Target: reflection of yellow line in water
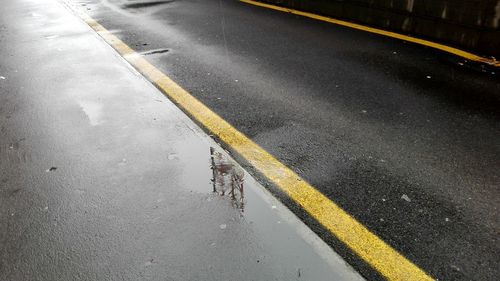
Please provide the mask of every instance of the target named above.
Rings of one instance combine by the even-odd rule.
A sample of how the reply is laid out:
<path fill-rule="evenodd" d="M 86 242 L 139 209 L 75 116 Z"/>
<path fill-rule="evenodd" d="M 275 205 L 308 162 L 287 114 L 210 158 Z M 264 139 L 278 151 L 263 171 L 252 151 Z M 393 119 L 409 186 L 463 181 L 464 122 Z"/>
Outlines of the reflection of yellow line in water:
<path fill-rule="evenodd" d="M 206 128 L 248 161 L 255 168 L 281 189 L 327 229 L 375 269 L 390 280 L 403 280 L 407 281 L 416 280 L 433 280 L 431 277 L 370 231 L 350 215 L 262 148 L 240 132 L 181 87 L 94 20 L 87 15 L 81 14 L 82 18 L 107 42 L 112 46 L 132 65 L 155 84 L 165 95 Z"/>
<path fill-rule="evenodd" d="M 377 34 L 394 38 L 426 46 L 444 51 L 473 61 L 484 63 L 497 67 L 500 67 L 500 61 L 483 57 L 455 48 L 430 41 L 409 36 L 366 26 L 336 19 L 307 12 L 300 11 L 292 9 L 269 4 L 267 4 L 251 0 L 239 0 L 239 1 L 250 4 L 271 9 L 294 14 L 310 18 L 335 24 Z"/>

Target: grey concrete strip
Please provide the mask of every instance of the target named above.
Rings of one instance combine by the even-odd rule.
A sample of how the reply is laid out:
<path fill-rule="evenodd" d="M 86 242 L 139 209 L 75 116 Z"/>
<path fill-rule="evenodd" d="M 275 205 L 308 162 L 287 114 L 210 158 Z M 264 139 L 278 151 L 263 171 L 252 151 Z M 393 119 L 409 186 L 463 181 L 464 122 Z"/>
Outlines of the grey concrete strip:
<path fill-rule="evenodd" d="M 2 55 L 0 71 L 0 280 L 18 281 L 23 280 L 363 280 L 359 275 L 287 209 L 230 158 L 219 146 L 146 80 L 133 69 L 82 22 L 56 2 L 49 0 L 12 0 L 3 2 L 0 11 L 0 34 Z M 210 147 L 216 150 L 211 156 Z"/>

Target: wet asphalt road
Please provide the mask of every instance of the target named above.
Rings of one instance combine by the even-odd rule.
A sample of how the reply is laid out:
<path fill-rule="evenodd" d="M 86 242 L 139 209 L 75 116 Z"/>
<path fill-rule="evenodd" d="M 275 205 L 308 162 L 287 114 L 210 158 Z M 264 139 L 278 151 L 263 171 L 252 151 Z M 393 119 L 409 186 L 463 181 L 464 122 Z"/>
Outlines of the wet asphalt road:
<path fill-rule="evenodd" d="M 95 19 L 134 49 L 145 54 L 147 59 L 228 121 L 302 176 L 404 255 L 435 277 L 441 280 L 496 280 L 500 273 L 500 215 L 500 80 L 498 75 L 463 66 L 461 60 L 433 50 L 366 33 L 247 5 L 234 0 L 134 1 L 107 0 L 103 1 L 74 1 Z M 326 241 L 370 280 L 381 278 L 354 256 L 291 202 L 282 197 L 283 201 Z"/>

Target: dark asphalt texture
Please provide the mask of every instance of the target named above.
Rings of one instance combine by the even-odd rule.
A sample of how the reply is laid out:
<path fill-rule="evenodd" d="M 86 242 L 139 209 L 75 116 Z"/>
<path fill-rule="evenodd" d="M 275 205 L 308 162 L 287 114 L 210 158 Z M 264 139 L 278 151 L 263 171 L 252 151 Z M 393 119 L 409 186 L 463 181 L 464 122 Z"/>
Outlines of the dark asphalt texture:
<path fill-rule="evenodd" d="M 89 14 L 134 49 L 145 54 L 147 59 L 232 124 L 294 170 L 391 245 L 438 280 L 497 280 L 500 275 L 500 215 L 500 79 L 495 70 L 472 66 L 460 59 L 429 48 L 296 16 L 252 6 L 232 0 L 136 1 L 109 0 L 105 1 L 75 1 Z M 285 198 L 281 197 L 287 205 L 370 280 L 381 279 L 378 275 L 350 253 L 315 222 Z"/>

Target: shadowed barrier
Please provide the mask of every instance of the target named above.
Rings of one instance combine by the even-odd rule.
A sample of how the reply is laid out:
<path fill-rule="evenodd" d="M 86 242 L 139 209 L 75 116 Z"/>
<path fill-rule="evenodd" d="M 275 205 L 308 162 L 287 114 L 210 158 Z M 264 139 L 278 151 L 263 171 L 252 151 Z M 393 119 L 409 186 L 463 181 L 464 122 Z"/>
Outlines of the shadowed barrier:
<path fill-rule="evenodd" d="M 259 0 L 260 2 L 272 4 L 354 22 L 414 36 L 449 45 L 484 56 L 500 58 L 500 0 Z"/>

